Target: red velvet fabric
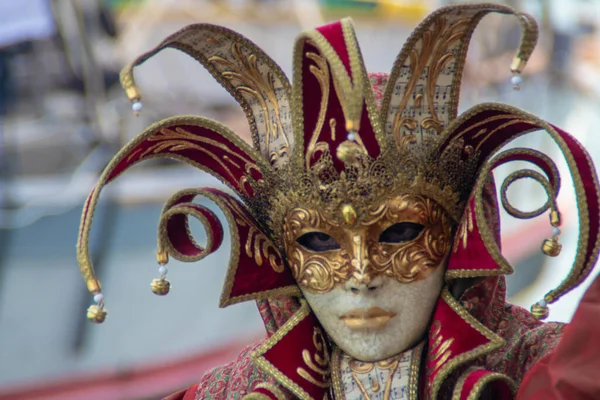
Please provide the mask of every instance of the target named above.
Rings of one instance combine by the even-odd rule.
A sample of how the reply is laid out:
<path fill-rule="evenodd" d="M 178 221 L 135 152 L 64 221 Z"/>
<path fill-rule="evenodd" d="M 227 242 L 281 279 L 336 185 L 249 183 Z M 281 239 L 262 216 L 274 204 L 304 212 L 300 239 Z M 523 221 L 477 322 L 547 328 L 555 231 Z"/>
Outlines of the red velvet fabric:
<path fill-rule="evenodd" d="M 319 342 L 315 343 L 313 337 L 315 330 L 319 325 L 315 315 L 311 313 L 303 319 L 274 346 L 263 354 L 263 357 L 276 367 L 280 372 L 291 379 L 309 394 L 314 399 L 323 399 L 327 392 L 326 389 L 320 387 L 303 378 L 298 372 L 301 367 L 317 381 L 322 381 L 323 377 L 317 374 L 303 361 L 303 352 L 308 351 L 312 358 L 316 353 L 323 357 L 323 350 L 318 350 L 316 346 Z M 331 351 L 328 349 L 323 349 L 327 352 Z"/>
<path fill-rule="evenodd" d="M 481 235 L 480 228 L 480 223 L 487 223 L 487 221 L 478 221 L 475 211 L 475 198 L 473 197 L 469 200 L 468 207 L 474 228 L 470 230 L 465 226 L 467 238 L 466 240 L 467 246 L 463 246 L 462 238 L 458 236 L 455 238 L 456 244 L 449 257 L 447 270 L 474 270 L 497 271 L 500 273 L 500 268 L 491 255 L 485 244 Z M 460 224 L 469 223 L 464 220 Z M 477 263 L 472 261 L 477 259 Z"/>
<path fill-rule="evenodd" d="M 600 277 L 599 275 L 588 289 L 581 301 L 571 323 L 565 329 L 561 341 L 552 353 L 539 362 L 525 375 L 517 396 L 517 400 L 592 400 L 600 399 L 600 353 L 598 342 L 600 335 Z"/>
<path fill-rule="evenodd" d="M 344 37 L 341 21 L 336 21 L 329 24 L 316 28 L 316 30 L 324 36 L 334 49 L 340 58 L 348 73 L 351 79 L 352 77 L 352 72 L 350 66 L 350 61 Z"/>
<path fill-rule="evenodd" d="M 598 190 L 598 179 L 594 167 L 588 154 L 584 147 L 573 137 L 561 129 L 554 127 L 566 143 L 570 150 L 577 165 L 577 168 L 581 176 L 582 181 L 586 197 L 586 201 L 589 212 L 589 238 L 586 247 L 586 261 L 590 260 L 590 268 L 595 262 L 598 255 L 594 253 L 594 249 L 600 240 L 598 233 L 600 228 L 600 200 Z"/>
<path fill-rule="evenodd" d="M 304 125 L 304 137 L 305 155 L 313 136 L 320 113 L 322 90 L 317 79 L 310 70 L 311 66 L 316 67 L 316 63 L 305 55 L 309 52 L 322 53 L 319 49 L 305 42 L 303 51 L 302 68 L 303 111 Z M 341 104 L 333 84 L 334 77 L 331 72 L 331 65 L 329 65 L 330 70 L 329 77 L 330 86 L 324 125 L 318 135 L 317 141 L 327 143 L 331 154 L 335 156 L 337 147 L 347 138 L 346 121 Z M 349 61 L 349 57 L 340 21 L 317 29 L 331 45 L 344 64 L 350 77 L 352 77 Z M 369 155 L 375 159 L 380 153 L 380 149 L 367 111 L 366 104 L 363 104 L 360 123 L 359 135 Z M 334 156 L 332 160 L 336 169 L 340 172 L 345 168 L 343 162 Z M 316 152 L 309 161 L 310 166 L 320 158 L 320 152 Z M 332 134 L 329 123 L 331 119 L 335 120 L 335 135 Z"/>
<path fill-rule="evenodd" d="M 446 134 L 443 142 L 439 149 L 442 154 L 447 146 L 459 138 L 464 141 L 464 146 L 471 146 L 480 152 L 478 163 L 480 167 L 492 155 L 510 141 L 530 131 L 541 129 L 541 125 L 533 120 L 527 121 L 521 118 L 517 118 L 509 111 L 494 109 L 492 105 L 489 109 L 485 109 L 472 115 Z M 580 224 L 587 225 L 589 234 L 587 242 L 583 244 L 585 250 L 583 274 L 587 273 L 597 259 L 597 255 L 594 250 L 600 241 L 599 231 L 600 209 L 600 198 L 597 190 L 598 186 L 598 180 L 594 169 L 586 150 L 572 136 L 558 128 L 553 127 L 568 148 L 568 154 L 574 161 L 583 185 L 583 192 L 577 195 L 583 195 L 589 214 L 588 220 L 580 218 Z M 585 226 L 581 226 L 579 232 L 585 232 Z"/>
<path fill-rule="evenodd" d="M 431 384 L 439 372 L 442 368 L 456 357 L 483 345 L 487 344 L 491 341 L 457 314 L 444 299 L 440 297 L 439 299 L 432 318 L 434 329 L 430 329 L 429 336 L 429 343 L 437 343 L 437 345 L 429 348 L 427 363 L 428 380 Z M 438 350 L 445 345 L 448 340 L 452 340 L 446 351 L 450 351 L 450 355 L 445 362 L 437 366 L 438 361 L 443 358 L 443 352 Z M 440 331 L 435 332 L 436 325 Z"/>
<path fill-rule="evenodd" d="M 296 285 L 295 281 L 290 270 L 285 264 L 279 251 L 266 235 L 262 231 L 260 226 L 242 203 L 232 196 L 222 191 L 215 189 L 208 189 L 214 194 L 221 198 L 223 206 L 232 214 L 235 225 L 229 228 L 237 231 L 238 243 L 232 243 L 232 246 L 239 246 L 237 250 L 239 256 L 229 296 L 233 298 L 289 286 Z M 277 271 L 271 265 L 271 260 L 281 269 Z M 257 260 L 256 251 L 259 251 L 261 264 L 259 265 Z M 248 252 L 247 247 L 255 251 Z"/>
<path fill-rule="evenodd" d="M 506 381 L 496 379 L 487 383 L 483 392 L 492 397 L 479 398 L 487 400 L 506 400 L 514 398 L 511 388 Z M 467 400 L 469 396 L 474 390 L 474 386 L 482 379 L 491 374 L 491 371 L 482 369 L 471 372 L 468 376 L 465 381 L 460 396 L 460 400 Z"/>
<path fill-rule="evenodd" d="M 183 158 L 187 162 L 199 165 L 226 182 L 239 192 L 253 196 L 253 191 L 249 184 L 240 184 L 240 178 L 245 175 L 247 170 L 251 170 L 251 177 L 255 179 L 262 179 L 262 174 L 256 166 L 256 161 L 240 147 L 220 134 L 204 127 L 193 125 L 175 125 L 165 128 L 147 137 L 137 138 L 127 147 L 131 148 L 108 173 L 105 184 L 109 182 L 133 165 L 146 159 L 159 156 L 166 158 L 172 155 Z M 170 138 L 164 135 L 168 132 L 177 132 L 177 129 L 182 129 L 193 136 Z M 248 169 L 248 165 L 254 166 Z M 228 158 L 232 162 L 227 162 Z"/>
<path fill-rule="evenodd" d="M 169 239 L 177 251 L 187 256 L 197 256 L 205 252 L 211 253 L 219 248 L 223 239 L 223 228 L 217 217 L 213 212 L 206 208 L 197 204 L 189 203 L 180 203 L 171 208 L 173 210 L 191 208 L 195 210 L 205 217 L 208 222 L 210 229 L 206 234 L 211 236 L 212 242 L 211 248 L 201 248 L 194 242 L 188 232 L 188 217 L 184 214 L 177 214 L 172 216 L 167 223 L 167 232 Z"/>
<path fill-rule="evenodd" d="M 547 163 L 545 159 L 530 153 L 525 154 L 521 153 L 515 153 L 515 154 L 505 157 L 500 161 L 494 164 L 493 169 L 497 168 L 499 166 L 509 162 L 516 161 L 525 161 L 533 164 L 542 169 L 548 178 L 551 185 L 554 186 L 558 183 L 556 179 L 558 177 L 553 175 L 553 169 L 551 165 Z"/>
<path fill-rule="evenodd" d="M 449 135 L 446 135 L 444 142 L 439 147 L 441 153 L 455 140 L 460 136 L 464 141 L 464 146 L 472 146 L 473 149 L 477 149 L 480 153 L 478 166 L 480 166 L 493 154 L 509 141 L 528 132 L 539 128 L 532 124 L 515 119 L 511 124 L 506 123 L 511 121 L 512 114 L 509 112 L 491 109 L 485 109 L 468 118 L 451 131 Z M 491 135 L 486 134 L 491 132 L 494 131 Z"/>
<path fill-rule="evenodd" d="M 264 395 L 268 397 L 273 400 L 278 400 L 275 394 L 274 394 L 270 391 L 264 388 L 258 388 L 254 390 L 253 393 L 259 393 Z"/>

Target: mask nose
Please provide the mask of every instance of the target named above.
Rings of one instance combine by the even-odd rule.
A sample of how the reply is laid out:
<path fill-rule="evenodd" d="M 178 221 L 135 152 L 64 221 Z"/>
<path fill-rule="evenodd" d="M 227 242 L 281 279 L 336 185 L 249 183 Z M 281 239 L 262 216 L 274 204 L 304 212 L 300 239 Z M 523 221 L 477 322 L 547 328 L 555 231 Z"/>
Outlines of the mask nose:
<path fill-rule="evenodd" d="M 349 282 L 354 282 L 358 285 L 363 285 L 368 286 L 372 280 L 372 275 L 370 272 L 370 263 L 364 235 L 356 235 L 352 237 L 353 257 L 351 262 L 352 270 L 352 277 Z"/>
<path fill-rule="evenodd" d="M 360 282 L 353 278 L 350 279 L 344 284 L 345 290 L 357 295 L 361 294 L 363 295 L 370 294 L 374 294 L 380 291 L 383 286 L 384 282 L 383 278 L 380 276 L 378 276 L 373 279 L 366 282 Z"/>

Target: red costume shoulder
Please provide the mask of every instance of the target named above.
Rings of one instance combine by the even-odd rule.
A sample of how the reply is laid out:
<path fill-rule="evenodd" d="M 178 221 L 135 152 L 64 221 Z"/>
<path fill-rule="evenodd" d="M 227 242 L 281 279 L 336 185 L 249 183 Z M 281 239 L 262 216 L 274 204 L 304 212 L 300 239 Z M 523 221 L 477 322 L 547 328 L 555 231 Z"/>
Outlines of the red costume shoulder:
<path fill-rule="evenodd" d="M 562 340 L 552 353 L 535 365 L 525 377 L 518 393 L 518 400 L 585 400 L 600 399 L 600 358 L 598 354 L 597 338 L 600 337 L 600 275 L 595 280 L 585 294 L 570 324 L 565 328 Z"/>

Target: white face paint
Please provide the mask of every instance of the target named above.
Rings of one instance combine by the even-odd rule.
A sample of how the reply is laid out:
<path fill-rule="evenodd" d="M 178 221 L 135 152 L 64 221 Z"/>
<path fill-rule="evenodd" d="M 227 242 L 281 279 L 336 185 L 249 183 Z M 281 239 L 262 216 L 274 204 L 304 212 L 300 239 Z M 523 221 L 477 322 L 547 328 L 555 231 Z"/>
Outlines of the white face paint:
<path fill-rule="evenodd" d="M 431 316 L 442 287 L 445 268 L 439 267 L 426 277 L 418 281 L 407 283 L 401 283 L 392 278 L 379 275 L 368 284 L 358 284 L 352 279 L 342 284 L 337 285 L 327 293 L 317 293 L 307 290 L 303 290 L 304 295 L 323 327 L 334 342 L 346 353 L 359 360 L 370 362 L 382 360 L 398 354 L 417 344 L 423 337 L 429 324 Z"/>

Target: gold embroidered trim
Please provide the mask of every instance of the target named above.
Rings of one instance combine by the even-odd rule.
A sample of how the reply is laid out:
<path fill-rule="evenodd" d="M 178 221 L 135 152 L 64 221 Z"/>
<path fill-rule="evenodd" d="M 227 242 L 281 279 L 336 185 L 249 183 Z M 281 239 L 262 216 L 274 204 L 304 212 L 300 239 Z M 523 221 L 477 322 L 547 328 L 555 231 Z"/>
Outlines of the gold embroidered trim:
<path fill-rule="evenodd" d="M 577 205 L 579 212 L 579 238 L 577 244 L 576 256 L 572 267 L 568 275 L 559 286 L 547 293 L 544 298 L 547 303 L 552 303 L 581 283 L 588 276 L 596 262 L 600 248 L 600 236 L 596 240 L 590 260 L 584 265 L 590 226 L 589 213 L 582 177 L 577 168 L 577 164 L 566 143 L 552 126 L 543 120 L 529 113 L 515 107 L 498 103 L 483 103 L 469 109 L 458 118 L 451 122 L 445 131 L 447 136 L 467 120 L 473 116 L 483 111 L 502 111 L 517 117 L 522 121 L 537 126 L 522 132 L 521 136 L 533 131 L 543 129 L 551 136 L 561 150 L 569 168 L 574 183 Z M 476 270 L 465 271 L 457 270 L 447 272 L 446 280 L 461 277 L 489 276 L 503 274 L 512 272 L 512 268 L 508 262 L 502 255 L 495 241 L 493 233 L 487 223 L 482 223 L 479 227 L 483 241 L 488 251 L 496 263 L 500 266 L 502 271 Z M 485 221 L 482 195 L 486 177 L 491 170 L 495 159 L 484 162 L 473 190 L 476 192 L 475 210 L 478 221 Z M 597 174 L 587 152 L 578 144 L 586 156 L 596 193 L 600 194 Z M 441 137 L 443 142 L 445 137 Z"/>
<path fill-rule="evenodd" d="M 256 389 L 265 389 L 269 391 L 279 400 L 286 400 L 286 396 L 276 385 L 266 382 L 265 383 L 261 383 L 256 386 Z"/>
<path fill-rule="evenodd" d="M 363 101 L 365 97 L 364 93 L 369 91 L 363 89 L 363 85 L 367 82 L 363 64 L 360 59 L 354 32 L 350 19 L 343 19 L 342 24 L 346 46 L 349 55 L 351 72 L 354 79 L 350 78 L 347 70 L 336 51 L 322 34 L 315 30 L 304 32 L 297 37 L 294 52 L 294 84 L 292 90 L 292 110 L 294 131 L 297 135 L 294 140 L 294 150 L 292 156 L 292 168 L 299 170 L 303 169 L 305 155 L 304 148 L 304 132 L 302 66 L 304 61 L 304 46 L 307 41 L 318 49 L 321 54 L 316 56 L 324 57 L 330 67 L 333 80 L 337 82 L 337 87 L 341 95 L 339 100 L 348 115 L 344 115 L 348 121 L 358 113 L 358 119 L 361 114 Z M 372 109 L 377 110 L 373 102 Z"/>
<path fill-rule="evenodd" d="M 289 390 L 301 400 L 311 400 L 310 395 L 299 385 L 283 373 L 262 355 L 272 348 L 295 327 L 311 313 L 310 307 L 304 299 L 300 299 L 301 306 L 297 312 L 278 330 L 273 335 L 257 348 L 251 357 L 254 364 L 274 379 L 280 384 Z"/>
<path fill-rule="evenodd" d="M 110 162 L 104 170 L 95 187 L 86 200 L 85 207 L 80 224 L 77 246 L 77 258 L 82 275 L 92 294 L 100 291 L 100 285 L 95 275 L 88 248 L 89 235 L 96 205 L 101 191 L 115 167 L 127 157 L 129 157 L 137 145 L 163 129 L 175 125 L 194 125 L 208 129 L 224 137 L 251 157 L 253 162 L 262 170 L 265 177 L 269 174 L 266 164 L 258 154 L 228 128 L 216 121 L 196 116 L 179 116 L 168 118 L 151 125 L 122 148 Z M 155 158 L 168 158 L 178 160 L 193 166 L 214 176 L 233 190 L 237 190 L 231 184 L 205 166 L 177 155 L 171 154 L 166 155 L 157 154 L 145 157 L 144 161 Z M 129 168 L 138 163 L 134 162 L 111 179 L 114 180 Z"/>
<path fill-rule="evenodd" d="M 460 376 L 453 391 L 452 400 L 476 400 L 480 398 L 481 393 L 486 386 L 488 384 L 493 381 L 500 380 L 506 382 L 515 396 L 518 388 L 515 382 L 508 376 L 500 373 L 492 372 L 485 375 L 475 383 L 466 398 L 461 395 L 467 378 L 474 372 L 481 369 L 480 367 L 471 367 Z"/>
<path fill-rule="evenodd" d="M 198 261 L 204 258 L 215 250 L 213 240 L 213 232 L 210 224 L 207 218 L 195 208 L 187 205 L 183 203 L 167 210 L 161 215 L 158 229 L 159 233 L 158 247 L 156 251 L 160 252 L 167 251 L 168 254 L 179 261 L 188 262 L 193 262 Z M 167 231 L 167 224 L 170 218 L 176 215 L 186 215 L 185 227 L 187 236 L 194 246 L 200 253 L 196 255 L 190 256 L 179 252 L 175 247 L 169 238 Z M 203 248 L 197 244 L 189 229 L 188 222 L 188 216 L 192 216 L 201 222 L 206 232 L 207 240 L 207 245 Z"/>
<path fill-rule="evenodd" d="M 409 374 L 409 383 L 408 388 L 409 396 L 409 400 L 418 400 L 419 382 L 419 376 L 420 368 L 422 361 L 423 351 L 425 347 L 425 342 L 422 342 L 414 348 L 412 356 L 410 369 Z"/>
<path fill-rule="evenodd" d="M 238 41 L 231 44 L 231 53 L 237 63 L 228 60 L 220 56 L 212 56 L 207 60 L 213 64 L 220 64 L 228 68 L 220 73 L 228 81 L 238 81 L 242 84 L 236 86 L 232 84 L 237 92 L 245 93 L 253 97 L 260 104 L 265 122 L 265 141 L 267 154 L 271 153 L 269 146 L 271 143 L 271 136 L 276 139 L 281 134 L 284 139 L 285 143 L 289 148 L 289 142 L 283 127 L 280 115 L 280 111 L 275 89 L 273 73 L 269 70 L 264 78 L 258 66 L 256 54 L 250 53 L 244 57 L 241 45 Z M 271 118 L 268 106 L 267 101 L 273 106 L 274 122 L 274 126 L 271 126 Z"/>
<path fill-rule="evenodd" d="M 345 394 L 341 374 L 341 367 L 342 351 L 335 345 L 331 357 L 331 362 L 332 398 L 335 400 L 345 400 Z"/>
<path fill-rule="evenodd" d="M 302 367 L 298 367 L 296 371 L 301 377 L 314 385 L 325 389 L 329 387 L 330 365 L 330 358 L 325 337 L 319 328 L 315 327 L 313 333 L 313 344 L 315 345 L 316 353 L 312 356 L 310 351 L 305 348 L 302 352 L 302 357 L 305 365 L 312 371 L 323 378 L 320 382 L 312 376 Z"/>
<path fill-rule="evenodd" d="M 273 400 L 269 396 L 262 393 L 250 393 L 242 398 L 242 400 Z"/>
<path fill-rule="evenodd" d="M 435 399 L 444 380 L 448 377 L 451 372 L 461 365 L 476 358 L 493 351 L 503 346 L 506 341 L 489 329 L 475 318 L 455 300 L 445 286 L 441 293 L 441 297 L 451 309 L 455 311 L 458 315 L 461 318 L 481 334 L 487 338 L 490 342 L 479 346 L 471 350 L 452 357 L 444 363 L 438 371 L 433 380 L 430 391 L 430 398 Z"/>
<path fill-rule="evenodd" d="M 168 201 L 167 205 L 186 195 L 201 196 L 211 200 L 221 209 L 230 226 L 231 256 L 223 289 L 221 295 L 219 306 L 224 308 L 232 304 L 250 300 L 259 300 L 277 296 L 298 296 L 302 293 L 297 285 L 292 285 L 270 290 L 252 293 L 241 296 L 231 297 L 231 292 L 239 263 L 241 245 L 237 229 L 240 219 L 250 227 L 252 223 L 244 217 L 245 207 L 233 200 L 228 200 L 210 192 L 200 189 L 187 189 L 179 192 Z M 264 253 L 264 258 L 268 259 L 273 270 L 279 273 L 285 272 L 283 265 L 274 265 L 273 256 L 267 251 L 276 251 L 283 263 L 283 258 L 278 251 L 261 232 L 257 231 L 250 235 L 244 247 L 248 256 L 254 258 L 258 268 L 262 266 L 262 257 L 260 253 Z M 170 255 L 181 261 L 197 261 L 211 253 L 207 250 L 212 248 L 212 239 L 208 244 L 204 253 L 197 256 L 185 256 L 176 251 L 167 239 L 166 224 L 167 218 L 162 218 L 159 230 L 162 244 L 159 243 L 159 252 L 162 247 L 166 247 Z M 237 217 L 232 214 L 231 208 L 238 209 Z M 204 222 L 204 217 L 200 213 L 198 218 Z M 176 208 L 172 214 L 179 213 L 179 208 Z M 192 209 L 191 214 L 195 216 L 196 211 Z M 206 221 L 205 227 L 210 227 Z M 249 246 L 253 241 L 255 246 Z M 188 238 L 192 234 L 188 232 Z"/>
<path fill-rule="evenodd" d="M 233 96 L 240 105 L 245 113 L 248 120 L 252 136 L 254 148 L 261 152 L 261 138 L 257 127 L 255 111 L 243 95 L 243 91 L 238 90 L 231 80 L 228 74 L 223 74 L 203 52 L 198 50 L 197 46 L 186 44 L 184 40 L 195 34 L 211 33 L 225 39 L 231 43 L 235 43 L 238 48 L 243 47 L 254 57 L 253 64 L 260 63 L 268 68 L 267 74 L 275 77 L 283 87 L 284 97 L 291 101 L 291 86 L 287 78 L 279 66 L 259 48 L 244 36 L 225 28 L 208 24 L 192 24 L 165 38 L 158 46 L 148 52 L 143 54 L 121 71 L 120 75 L 121 83 L 130 101 L 139 101 L 141 97 L 139 89 L 135 83 L 133 69 L 164 49 L 170 47 L 180 50 L 191 56 L 210 72 L 213 77 Z M 220 44 L 216 38 L 208 38 L 205 43 L 216 45 Z M 269 158 L 269 143 L 266 142 L 265 160 Z M 283 132 L 287 142 L 292 137 L 291 133 Z M 272 105 L 277 109 L 277 104 Z"/>
<path fill-rule="evenodd" d="M 467 4 L 442 7 L 432 13 L 414 30 L 409 38 L 405 43 L 395 61 L 385 90 L 381 108 L 383 121 L 387 120 L 390 115 L 399 115 L 402 111 L 401 109 L 392 114 L 388 113 L 396 85 L 406 61 L 412 53 L 416 52 L 417 43 L 424 38 L 425 33 L 429 31 L 433 26 L 446 16 L 454 14 L 458 16 L 462 12 L 473 12 L 469 26 L 458 40 L 461 40 L 455 60 L 456 64 L 455 69 L 456 71 L 452 80 L 448 114 L 450 122 L 457 114 L 460 86 L 464 65 L 466 61 L 466 56 L 470 39 L 477 25 L 483 16 L 491 12 L 514 15 L 519 18 L 523 29 L 517 57 L 520 61 L 520 73 L 528 60 L 537 42 L 538 31 L 536 21 L 527 14 L 518 12 L 510 7 L 499 4 L 487 3 L 485 4 Z"/>

